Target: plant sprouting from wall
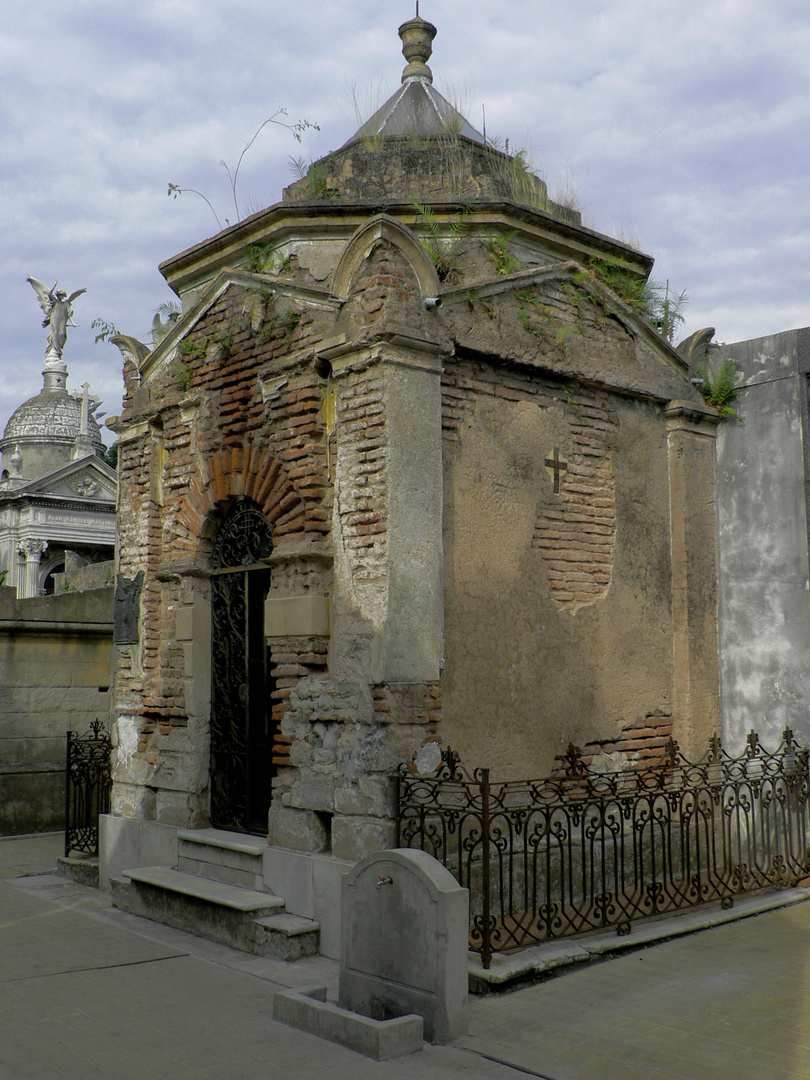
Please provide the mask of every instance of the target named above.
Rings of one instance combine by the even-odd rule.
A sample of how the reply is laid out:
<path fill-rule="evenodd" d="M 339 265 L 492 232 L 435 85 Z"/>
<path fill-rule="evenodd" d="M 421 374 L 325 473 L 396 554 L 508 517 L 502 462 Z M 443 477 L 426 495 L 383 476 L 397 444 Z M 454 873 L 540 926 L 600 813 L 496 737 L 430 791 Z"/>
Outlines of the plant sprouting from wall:
<path fill-rule="evenodd" d="M 180 304 L 170 301 L 162 304 L 155 310 L 151 328 L 152 344 L 156 345 L 162 340 L 182 315 Z"/>
<path fill-rule="evenodd" d="M 676 331 L 685 320 L 683 313 L 683 309 L 689 301 L 685 290 L 678 294 L 671 292 L 668 279 L 663 287 L 658 283 L 652 283 L 652 288 L 655 293 L 654 317 L 660 334 L 672 344 L 674 340 Z"/>
<path fill-rule="evenodd" d="M 322 160 L 306 162 L 303 157 L 290 157 L 290 167 L 295 175 L 306 180 L 308 192 L 313 199 L 337 198 L 340 192 L 335 188 L 328 185 L 331 156 Z"/>
<path fill-rule="evenodd" d="M 189 389 L 192 381 L 193 373 L 193 368 L 191 362 L 185 362 L 179 357 L 175 357 L 167 366 L 166 370 L 175 386 L 179 391 L 184 392 Z"/>
<path fill-rule="evenodd" d="M 705 401 L 717 409 L 723 419 L 742 420 L 731 404 L 737 397 L 744 384 L 744 379 L 735 360 L 731 358 L 726 358 L 715 365 L 708 364 L 704 367 L 699 366 L 694 369 L 697 377 L 704 381 L 700 391 Z"/>
<path fill-rule="evenodd" d="M 542 302 L 534 290 L 529 287 L 516 292 L 515 297 L 518 302 L 517 311 L 518 319 L 523 329 L 537 337 L 548 340 L 552 340 L 550 332 L 555 322 L 555 310 Z"/>
<path fill-rule="evenodd" d="M 445 223 L 440 222 L 431 207 L 412 201 L 411 206 L 416 210 L 429 235 L 421 241 L 433 263 L 440 281 L 445 281 L 451 273 L 459 269 L 453 257 L 456 244 L 468 227 L 466 219 L 470 213 L 470 207 L 462 207 L 456 220 Z"/>
<path fill-rule="evenodd" d="M 479 290 L 475 289 L 468 289 L 465 295 L 468 305 L 471 311 L 475 311 L 479 305 L 490 320 L 494 320 L 497 314 L 493 306 L 484 298 L 480 296 Z"/>
<path fill-rule="evenodd" d="M 180 342 L 178 349 L 181 355 L 192 360 L 201 359 L 205 354 L 208 343 L 206 337 L 194 339 L 186 338 Z"/>
<path fill-rule="evenodd" d="M 670 289 L 669 280 L 664 284 L 645 278 L 610 260 L 592 259 L 590 263 L 590 272 L 623 300 L 639 315 L 649 323 L 668 341 L 672 344 L 677 329 L 684 321 L 683 309 L 689 301 L 686 292 L 676 293 Z"/>
<path fill-rule="evenodd" d="M 168 191 L 167 193 L 170 198 L 178 199 L 179 195 L 189 193 L 197 195 L 207 204 L 213 215 L 220 231 L 230 223 L 227 218 L 224 227 L 208 197 L 198 190 L 186 187 L 182 187 L 172 182 L 168 182 Z"/>
<path fill-rule="evenodd" d="M 485 237 L 485 245 L 488 257 L 494 265 L 497 274 L 505 276 L 510 274 L 519 266 L 519 262 L 509 252 L 507 244 L 514 235 L 514 230 L 510 230 L 506 235 L 500 236 L 489 234 Z"/>
<path fill-rule="evenodd" d="M 289 269 L 290 261 L 289 256 L 282 256 L 274 244 L 253 244 L 248 247 L 247 254 L 246 268 L 253 273 L 284 273 Z"/>
<path fill-rule="evenodd" d="M 105 342 L 120 333 L 114 323 L 105 320 L 100 317 L 93 320 L 90 328 L 98 331 L 94 339 L 94 343 Z"/>
<path fill-rule="evenodd" d="M 259 332 L 260 337 L 265 339 L 278 337 L 279 330 L 283 335 L 282 340 L 285 345 L 289 345 L 295 332 L 302 321 L 304 314 L 289 306 L 282 311 L 277 312 L 265 322 Z"/>
<path fill-rule="evenodd" d="M 509 140 L 495 135 L 487 140 L 487 145 L 492 154 L 493 168 L 495 174 L 501 178 L 508 192 L 508 196 L 515 202 L 530 206 L 547 213 L 553 213 L 554 207 L 549 199 L 545 182 L 535 172 L 530 148 L 521 148 L 514 153 L 510 152 Z"/>

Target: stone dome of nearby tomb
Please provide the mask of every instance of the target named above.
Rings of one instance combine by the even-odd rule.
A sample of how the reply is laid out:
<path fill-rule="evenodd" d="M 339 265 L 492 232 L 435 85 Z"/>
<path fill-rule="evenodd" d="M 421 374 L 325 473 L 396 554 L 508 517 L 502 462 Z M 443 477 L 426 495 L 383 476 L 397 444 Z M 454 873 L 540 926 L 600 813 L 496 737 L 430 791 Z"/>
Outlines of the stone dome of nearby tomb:
<path fill-rule="evenodd" d="M 16 471 L 11 465 L 11 455 L 21 456 L 20 475 L 26 479 L 36 479 L 79 456 L 104 453 L 104 446 L 98 425 L 88 405 L 84 418 L 85 405 L 82 397 L 72 395 L 65 389 L 50 389 L 46 388 L 17 407 L 6 425 L 0 445 L 3 461 L 3 473 L 14 476 Z"/>
<path fill-rule="evenodd" d="M 65 391 L 49 391 L 43 390 L 20 405 L 10 417 L 3 435 L 3 442 L 41 437 L 74 440 L 81 432 L 82 400 Z M 103 445 L 98 425 L 92 414 L 87 417 L 88 433 L 95 449 L 103 452 Z"/>

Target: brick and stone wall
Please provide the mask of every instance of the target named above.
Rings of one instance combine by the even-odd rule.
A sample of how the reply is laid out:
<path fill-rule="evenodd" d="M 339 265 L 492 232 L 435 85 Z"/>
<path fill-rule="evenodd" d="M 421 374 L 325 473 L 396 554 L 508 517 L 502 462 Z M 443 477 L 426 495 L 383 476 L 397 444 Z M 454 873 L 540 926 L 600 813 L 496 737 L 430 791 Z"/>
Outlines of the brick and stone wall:
<path fill-rule="evenodd" d="M 121 422 L 120 476 L 123 483 L 120 572 L 129 578 L 142 568 L 146 572 L 141 605 L 140 644 L 123 650 L 117 693 L 120 751 L 116 760 L 115 810 L 173 824 L 201 824 L 207 820 L 207 735 L 209 695 L 201 685 L 210 657 L 210 626 L 205 630 L 209 589 L 207 577 L 211 538 L 226 509 L 242 496 L 258 504 L 272 528 L 276 552 L 306 540 L 318 543 L 329 530 L 331 513 L 322 414 L 324 381 L 314 372 L 312 355 L 304 365 L 289 362 L 288 352 L 304 353 L 316 334 L 312 314 L 277 298 L 236 287 L 211 306 L 175 355 L 148 384 L 131 394 Z M 280 722 L 297 672 L 325 651 L 322 642 L 287 643 L 270 656 L 276 687 L 273 717 Z M 280 736 L 276 758 L 286 758 Z"/>
<path fill-rule="evenodd" d="M 332 187 L 308 204 L 306 184 L 292 186 L 283 203 L 172 260 L 163 270 L 184 302 L 184 315 L 155 349 L 126 364 L 125 412 L 120 419 L 121 572 L 127 579 L 144 570 L 139 643 L 122 648 L 117 690 L 114 813 L 172 825 L 208 824 L 212 543 L 220 520 L 243 497 L 258 507 L 273 532 L 265 620 L 272 688 L 274 782 L 268 828 L 272 844 L 354 858 L 392 841 L 393 771 L 427 740 L 453 745 L 470 767 L 487 764 L 495 775 L 543 775 L 569 743 L 612 738 L 651 715 L 672 715 L 675 730 L 697 706 L 712 717 L 710 600 L 700 604 L 711 569 L 711 423 L 677 355 L 588 268 L 595 250 L 614 253 L 630 275 L 649 271 L 649 259 L 541 210 L 485 202 L 508 194 L 494 174 L 473 181 L 480 201 L 467 209 L 443 204 L 432 219 L 411 203 L 386 203 L 386 213 L 363 201 L 388 173 L 429 193 L 441 190 L 443 165 L 434 154 L 420 159 L 430 175 L 406 177 L 404 152 L 372 160 L 357 147 L 335 163 Z M 702 490 L 701 511 L 688 515 L 684 495 L 693 484 Z M 674 687 L 680 670 L 693 680 L 677 700 Z"/>
<path fill-rule="evenodd" d="M 714 588 L 708 564 L 714 550 L 713 529 L 705 513 L 689 537 L 689 553 L 672 527 L 689 509 L 672 502 L 672 447 L 666 399 L 637 394 L 632 383 L 650 362 L 646 346 L 621 329 L 598 291 L 589 291 L 586 274 L 540 279 L 511 293 L 493 289 L 488 296 L 460 296 L 449 317 L 465 347 L 445 362 L 442 384 L 444 449 L 445 651 L 441 736 L 470 768 L 488 764 L 496 777 L 545 776 L 569 743 L 618 738 L 626 724 L 644 729 L 647 715 L 676 715 L 677 736 L 688 750 L 703 745 L 717 719 L 716 640 L 705 618 Z M 690 713 L 681 687 L 700 663 L 685 664 L 678 644 L 689 637 L 685 609 L 673 609 L 674 565 L 693 574 L 693 636 L 705 642 L 704 658 L 716 675 L 706 679 Z M 676 461 L 711 464 L 711 417 L 704 431 Z M 711 506 L 710 483 L 695 472 L 688 483 L 709 496 L 700 506 Z"/>

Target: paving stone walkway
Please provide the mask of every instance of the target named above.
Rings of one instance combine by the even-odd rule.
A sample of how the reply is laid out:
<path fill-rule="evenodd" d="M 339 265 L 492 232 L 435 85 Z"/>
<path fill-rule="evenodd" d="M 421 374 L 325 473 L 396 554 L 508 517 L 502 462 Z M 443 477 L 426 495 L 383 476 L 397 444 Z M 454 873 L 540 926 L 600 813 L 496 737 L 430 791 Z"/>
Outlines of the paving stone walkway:
<path fill-rule="evenodd" d="M 283 987 L 324 983 L 336 992 L 337 965 L 319 957 L 288 964 L 243 954 L 113 910 L 106 895 L 53 874 L 62 841 L 58 836 L 0 839 L 0 1079 L 5 1080 L 156 1080 L 316 1080 L 412 1080 L 477 1080 L 514 1080 L 525 1075 L 557 1080 L 810 1080 L 810 904 L 804 902 L 604 961 L 523 990 L 471 1001 L 470 1034 L 452 1047 L 425 1046 L 421 1054 L 381 1064 L 271 1021 L 271 995 Z"/>

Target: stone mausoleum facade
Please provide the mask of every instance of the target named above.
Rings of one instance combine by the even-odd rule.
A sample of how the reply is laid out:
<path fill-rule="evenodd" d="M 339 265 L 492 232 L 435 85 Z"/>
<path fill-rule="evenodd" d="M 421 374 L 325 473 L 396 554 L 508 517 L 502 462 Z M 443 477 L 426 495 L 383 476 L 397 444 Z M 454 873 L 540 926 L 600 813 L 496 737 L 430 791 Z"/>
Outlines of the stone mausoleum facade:
<path fill-rule="evenodd" d="M 17 600 L 54 593 L 57 575 L 93 563 L 112 562 L 116 546 L 117 475 L 102 457 L 105 449 L 92 408 L 86 383 L 80 396 L 67 391 L 67 367 L 61 359 L 45 365 L 43 389 L 18 407 L 7 422 L 0 444 L 2 463 L 0 475 L 0 571 L 6 571 L 3 584 L 16 590 Z"/>
<path fill-rule="evenodd" d="M 491 147 L 433 88 L 428 61 L 435 28 L 418 18 L 399 28 L 407 61 L 401 89 L 344 146 L 320 161 L 275 204 L 162 264 L 161 271 L 182 302 L 182 315 L 154 349 L 122 336 L 126 398 L 117 427 L 120 477 L 120 602 L 136 632 L 118 645 L 113 802 L 105 854 L 111 866 L 136 865 L 142 827 L 217 828 L 267 836 L 270 847 L 352 860 L 393 842 L 393 772 L 431 741 L 453 746 L 468 766 L 488 765 L 496 778 L 547 774 L 568 744 L 593 742 L 622 762 L 654 755 L 671 731 L 687 753 L 700 753 L 719 720 L 713 462 L 717 412 L 704 404 L 681 357 L 599 271 L 640 283 L 651 273 L 650 257 L 581 225 L 579 214 L 556 204 L 522 162 Z"/>

